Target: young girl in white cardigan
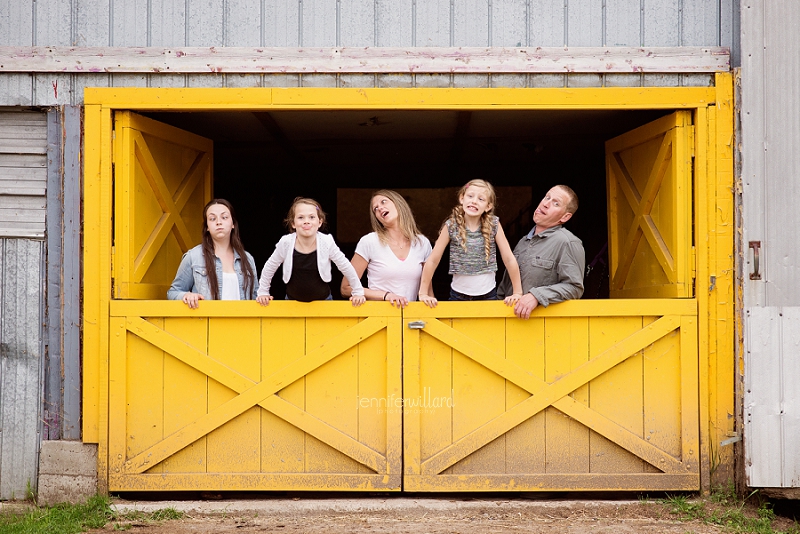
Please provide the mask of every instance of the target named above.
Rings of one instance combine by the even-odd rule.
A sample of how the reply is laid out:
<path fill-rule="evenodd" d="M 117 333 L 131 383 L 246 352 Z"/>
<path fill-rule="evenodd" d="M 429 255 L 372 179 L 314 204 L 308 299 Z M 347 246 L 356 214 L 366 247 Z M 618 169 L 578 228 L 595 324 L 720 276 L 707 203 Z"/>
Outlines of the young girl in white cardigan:
<path fill-rule="evenodd" d="M 283 264 L 283 280 L 286 284 L 287 299 L 305 302 L 332 299 L 329 283 L 331 279 L 331 261 L 338 267 L 354 289 L 350 300 L 353 306 L 359 306 L 365 302 L 364 291 L 355 270 L 336 244 L 332 236 L 318 231 L 325 222 L 325 215 L 318 202 L 309 198 L 296 197 L 285 220 L 290 233 L 282 237 L 276 245 L 276 249 L 263 268 L 256 300 L 265 307 L 273 298 L 269 292 L 272 279 L 279 266 Z"/>

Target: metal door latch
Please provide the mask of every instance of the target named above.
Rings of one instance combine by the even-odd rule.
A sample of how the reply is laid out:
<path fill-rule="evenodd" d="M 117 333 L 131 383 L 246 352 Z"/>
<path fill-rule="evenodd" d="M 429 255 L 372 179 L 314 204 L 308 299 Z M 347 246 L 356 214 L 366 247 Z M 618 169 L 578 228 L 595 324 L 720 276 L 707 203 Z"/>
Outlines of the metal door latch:
<path fill-rule="evenodd" d="M 426 322 L 421 320 L 417 320 L 419 321 L 410 321 L 408 324 L 408 328 L 411 329 L 424 329 Z"/>

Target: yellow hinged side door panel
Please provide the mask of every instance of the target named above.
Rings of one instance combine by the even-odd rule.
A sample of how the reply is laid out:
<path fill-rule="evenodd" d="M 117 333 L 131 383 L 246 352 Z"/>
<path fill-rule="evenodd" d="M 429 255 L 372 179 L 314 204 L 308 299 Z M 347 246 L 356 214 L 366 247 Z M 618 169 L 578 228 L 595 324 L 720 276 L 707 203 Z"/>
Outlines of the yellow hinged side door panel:
<path fill-rule="evenodd" d="M 517 319 L 504 303 L 440 303 L 434 310 L 413 302 L 404 311 L 404 490 L 409 491 L 477 491 L 698 490 L 700 485 L 697 344 L 697 302 L 692 299 L 650 299 L 644 300 L 570 301 L 540 309 L 530 320 Z"/>
<path fill-rule="evenodd" d="M 202 208 L 212 197 L 212 165 L 213 145 L 211 140 L 127 111 L 122 111 L 115 114 L 115 172 L 114 297 L 130 299 L 164 299 L 184 252 L 201 242 L 202 234 Z"/>
<path fill-rule="evenodd" d="M 640 298 L 689 297 L 693 295 L 692 263 L 692 159 L 691 150 L 692 128 L 690 111 L 678 111 L 606 142 L 607 187 L 609 223 L 610 298 Z"/>
<path fill-rule="evenodd" d="M 265 308 L 254 302 L 203 301 L 198 310 L 190 310 L 181 302 L 115 300 L 111 302 L 109 386 L 109 491 L 170 490 L 399 490 L 401 486 L 401 311 L 382 303 L 367 303 L 355 309 L 347 302 L 274 302 Z"/>

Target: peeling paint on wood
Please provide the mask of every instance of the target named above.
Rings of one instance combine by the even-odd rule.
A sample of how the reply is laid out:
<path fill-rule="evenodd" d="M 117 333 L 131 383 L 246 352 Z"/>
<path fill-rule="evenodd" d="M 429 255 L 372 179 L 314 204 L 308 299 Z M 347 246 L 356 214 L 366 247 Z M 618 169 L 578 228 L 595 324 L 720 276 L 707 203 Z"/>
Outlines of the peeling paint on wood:
<path fill-rule="evenodd" d="M 556 48 L 452 47 L 425 47 L 405 48 L 383 47 L 295 48 L 203 47 L 164 48 L 141 47 L 0 47 L 0 72 L 103 73 L 413 73 L 689 73 L 729 71 L 730 66 L 729 49 L 721 47 L 682 47 L 658 48 L 615 47 L 611 48 L 583 47 Z"/>

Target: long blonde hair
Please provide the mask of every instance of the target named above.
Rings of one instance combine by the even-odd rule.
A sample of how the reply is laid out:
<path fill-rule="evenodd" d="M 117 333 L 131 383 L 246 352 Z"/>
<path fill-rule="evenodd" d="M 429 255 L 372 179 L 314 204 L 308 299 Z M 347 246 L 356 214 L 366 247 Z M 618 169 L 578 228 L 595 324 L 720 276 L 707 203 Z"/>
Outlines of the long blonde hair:
<path fill-rule="evenodd" d="M 418 237 L 421 233 L 417 226 L 412 212 L 410 207 L 404 198 L 398 193 L 394 191 L 386 189 L 382 189 L 373 193 L 370 198 L 370 218 L 372 229 L 378 236 L 381 242 L 385 244 L 389 244 L 388 231 L 378 218 L 372 206 L 372 202 L 376 196 L 384 196 L 394 203 L 398 213 L 398 226 L 401 232 L 412 244 L 418 242 Z"/>
<path fill-rule="evenodd" d="M 492 207 L 482 214 L 480 218 L 480 227 L 484 242 L 484 246 L 485 260 L 489 263 L 491 254 L 492 230 L 494 218 L 494 211 L 496 204 L 496 194 L 492 185 L 486 181 L 479 179 L 472 179 L 459 190 L 457 197 L 459 202 L 453 209 L 449 218 L 456 227 L 458 231 L 458 237 L 461 246 L 466 253 L 467 249 L 467 230 L 464 210 L 461 204 L 462 199 L 469 187 L 472 186 L 483 188 L 487 191 L 488 202 Z"/>

